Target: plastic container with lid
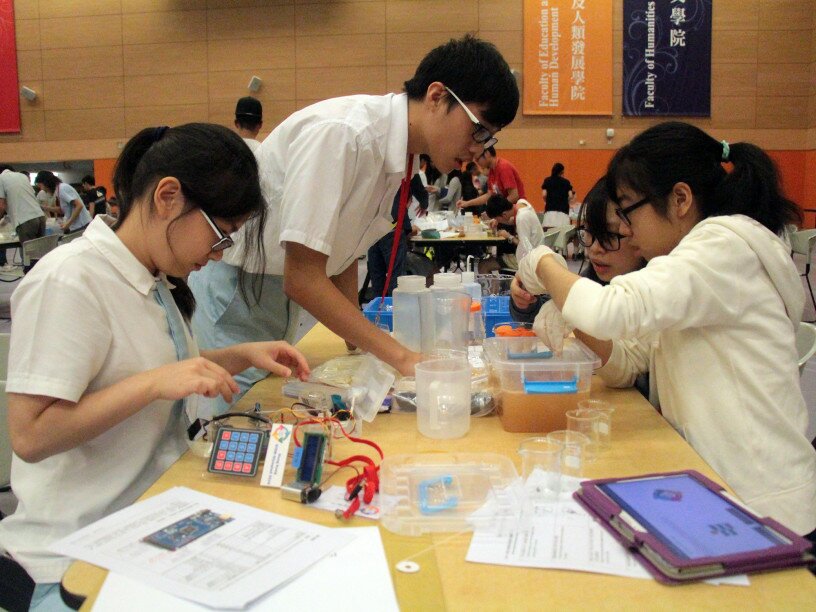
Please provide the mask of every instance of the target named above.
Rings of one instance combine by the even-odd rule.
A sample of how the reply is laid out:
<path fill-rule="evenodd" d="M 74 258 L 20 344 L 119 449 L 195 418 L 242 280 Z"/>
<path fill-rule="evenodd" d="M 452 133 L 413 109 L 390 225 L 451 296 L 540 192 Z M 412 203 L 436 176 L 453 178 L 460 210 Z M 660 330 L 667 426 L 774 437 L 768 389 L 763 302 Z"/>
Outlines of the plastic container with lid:
<path fill-rule="evenodd" d="M 489 370 L 490 386 L 497 405 L 497 410 L 504 429 L 511 432 L 540 433 L 566 429 L 566 411 L 577 408 L 579 401 L 589 399 L 592 371 L 601 365 L 600 359 L 587 347 L 575 338 L 565 338 L 563 354 L 553 356 L 537 338 L 521 337 L 493 337 L 485 340 L 484 351 Z"/>
<path fill-rule="evenodd" d="M 511 486 L 518 477 L 515 467 L 508 457 L 491 453 L 430 453 L 424 454 L 387 456 L 380 466 L 380 494 L 389 501 L 382 504 L 381 523 L 388 530 L 402 535 L 417 536 L 425 533 L 462 531 L 477 528 L 500 529 L 504 521 L 516 521 L 523 504 L 518 496 L 517 487 Z"/>
<path fill-rule="evenodd" d="M 425 287 L 425 276 L 413 275 L 398 276 L 397 287 L 392 291 L 393 317 L 393 337 L 409 349 L 416 352 L 428 353 L 433 349 L 434 339 L 434 324 L 432 299 L 430 290 Z"/>

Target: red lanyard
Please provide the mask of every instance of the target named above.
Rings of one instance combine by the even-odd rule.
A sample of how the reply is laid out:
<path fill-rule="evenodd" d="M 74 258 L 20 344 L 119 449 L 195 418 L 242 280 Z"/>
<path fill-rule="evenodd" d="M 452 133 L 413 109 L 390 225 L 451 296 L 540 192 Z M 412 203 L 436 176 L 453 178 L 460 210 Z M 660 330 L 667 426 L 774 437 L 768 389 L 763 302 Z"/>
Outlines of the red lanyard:
<path fill-rule="evenodd" d="M 401 185 L 400 198 L 397 223 L 395 229 L 395 233 L 389 263 L 377 318 L 382 311 L 392 275 L 403 226 L 405 215 L 407 210 L 408 200 L 410 192 L 410 183 L 412 176 L 413 156 L 409 154 L 407 161 L 407 168 L 405 177 L 401 180 Z"/>

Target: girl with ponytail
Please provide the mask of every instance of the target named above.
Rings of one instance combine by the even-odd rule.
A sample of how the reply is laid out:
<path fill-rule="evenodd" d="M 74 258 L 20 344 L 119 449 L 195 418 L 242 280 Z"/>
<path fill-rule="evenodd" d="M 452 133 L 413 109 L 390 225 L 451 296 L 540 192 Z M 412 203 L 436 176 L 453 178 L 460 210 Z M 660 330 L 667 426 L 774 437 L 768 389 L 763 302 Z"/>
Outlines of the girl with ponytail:
<path fill-rule="evenodd" d="M 598 373 L 612 386 L 630 386 L 638 374 L 649 371 L 652 400 L 658 400 L 664 417 L 749 506 L 816 540 L 816 453 L 806 436 L 808 416 L 799 381 L 795 335 L 804 308 L 804 292 L 788 248 L 779 236 L 786 225 L 801 220 L 798 207 L 783 195 L 775 165 L 763 150 L 751 144 L 719 142 L 695 126 L 669 121 L 646 130 L 617 152 L 610 164 L 606 181 L 620 220 L 619 233 L 649 262 L 644 269 L 614 278 L 606 288 L 568 272 L 547 247 L 539 247 L 520 263 L 518 278 L 529 293 L 549 293 L 567 323 L 607 343 L 599 351 L 605 364 Z"/>
<path fill-rule="evenodd" d="M 301 354 L 284 342 L 245 343 L 211 351 L 199 351 L 188 325 L 195 303 L 185 281 L 188 274 L 221 257 L 232 244 L 231 233 L 248 223 L 243 257 L 259 257 L 265 210 L 254 156 L 238 135 L 221 126 L 200 124 L 143 129 L 127 143 L 117 163 L 113 180 L 121 214 L 111 229 L 99 218 L 93 220 L 82 237 L 45 255 L 19 285 L 11 299 L 12 327 L 8 381 L 8 423 L 13 450 L 12 487 L 20 502 L 17 511 L 0 523 L 0 607 L 25 610 L 28 605 L 60 609 L 59 581 L 70 561 L 49 551 L 50 543 L 135 501 L 185 450 L 187 425 L 197 418 L 195 398 L 223 396 L 228 402 L 238 390 L 232 375 L 254 366 L 286 377 L 294 371 L 304 380 L 310 370 Z"/>

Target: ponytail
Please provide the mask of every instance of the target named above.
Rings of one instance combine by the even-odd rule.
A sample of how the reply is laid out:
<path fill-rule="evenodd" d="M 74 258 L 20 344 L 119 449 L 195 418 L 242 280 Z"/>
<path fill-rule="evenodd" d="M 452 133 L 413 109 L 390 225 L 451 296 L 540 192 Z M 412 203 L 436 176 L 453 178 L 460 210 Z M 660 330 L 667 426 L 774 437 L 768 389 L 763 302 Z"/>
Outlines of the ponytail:
<path fill-rule="evenodd" d="M 117 162 L 113 179 L 114 190 L 120 207 L 120 214 L 113 230 L 118 229 L 137 203 L 147 199 L 152 212 L 153 202 L 151 196 L 160 179 L 170 175 L 179 181 L 188 206 L 185 214 L 198 207 L 210 216 L 230 220 L 246 220 L 248 227 L 240 248 L 244 266 L 250 260 L 259 260 L 257 267 L 263 272 L 264 252 L 262 240 L 266 210 L 260 187 L 257 163 L 251 151 L 239 136 L 225 127 L 211 124 L 192 123 L 170 128 L 165 126 L 143 129 L 127 142 Z M 171 278 L 175 288 L 172 294 L 182 314 L 189 320 L 194 310 L 196 300 L 183 278 Z M 253 283 L 253 291 L 257 301 L 260 297 L 260 285 Z M 241 275 L 240 284 L 242 293 L 246 296 L 245 275 Z"/>
<path fill-rule="evenodd" d="M 756 220 L 776 234 L 780 234 L 787 224 L 802 224 L 802 213 L 798 206 L 786 197 L 782 191 L 777 169 L 773 161 L 761 148 L 749 143 L 735 143 L 730 145 L 728 159 L 733 165 L 733 169 L 715 188 L 713 200 L 720 203 L 716 211 L 705 216 L 713 214 L 744 214 Z"/>

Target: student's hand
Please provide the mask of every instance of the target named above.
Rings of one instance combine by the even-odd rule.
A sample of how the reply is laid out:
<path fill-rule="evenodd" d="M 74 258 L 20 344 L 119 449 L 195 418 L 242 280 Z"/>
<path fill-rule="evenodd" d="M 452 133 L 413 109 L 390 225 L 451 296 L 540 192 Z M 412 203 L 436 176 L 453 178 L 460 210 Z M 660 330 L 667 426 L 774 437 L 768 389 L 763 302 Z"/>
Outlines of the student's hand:
<path fill-rule="evenodd" d="M 467 201 L 461 199 L 456 202 L 456 205 L 457 209 L 462 209 L 467 207 Z"/>
<path fill-rule="evenodd" d="M 511 234 L 506 230 L 502 229 L 497 232 L 497 236 L 500 237 L 504 238 L 509 240 L 511 238 Z"/>
<path fill-rule="evenodd" d="M 533 330 L 538 337 L 548 345 L 555 355 L 561 355 L 563 349 L 564 339 L 569 336 L 573 329 L 566 321 L 552 299 L 544 304 L 535 318 L 533 326 Z"/>
<path fill-rule="evenodd" d="M 527 291 L 535 295 L 539 295 L 547 292 L 546 287 L 538 275 L 537 269 L 539 263 L 543 257 L 553 257 L 557 261 L 566 269 L 567 265 L 563 257 L 547 246 L 542 245 L 537 247 L 519 261 L 517 276 Z"/>
<path fill-rule="evenodd" d="M 536 301 L 536 297 L 526 291 L 518 277 L 514 277 L 511 283 L 510 291 L 511 299 L 518 310 L 526 310 Z"/>
<path fill-rule="evenodd" d="M 285 377 L 291 376 L 294 372 L 301 381 L 306 381 L 310 373 L 310 368 L 303 354 L 287 342 L 279 341 L 244 343 L 238 347 L 243 357 L 254 367 L 260 368 L 278 376 Z"/>
<path fill-rule="evenodd" d="M 434 194 L 438 193 L 439 189 L 435 186 L 431 185 L 425 186 L 425 190 L 429 193 Z"/>
<path fill-rule="evenodd" d="M 156 368 L 143 374 L 149 378 L 152 399 L 178 400 L 194 394 L 198 394 L 211 398 L 221 395 L 228 403 L 232 402 L 233 393 L 239 393 L 239 387 L 227 370 L 215 363 L 203 357 L 196 357 Z"/>
<path fill-rule="evenodd" d="M 415 376 L 415 366 L 419 363 L 423 361 L 423 356 L 419 353 L 411 351 L 407 351 L 406 356 L 397 364 L 395 364 L 397 370 L 404 376 L 412 377 Z"/>

